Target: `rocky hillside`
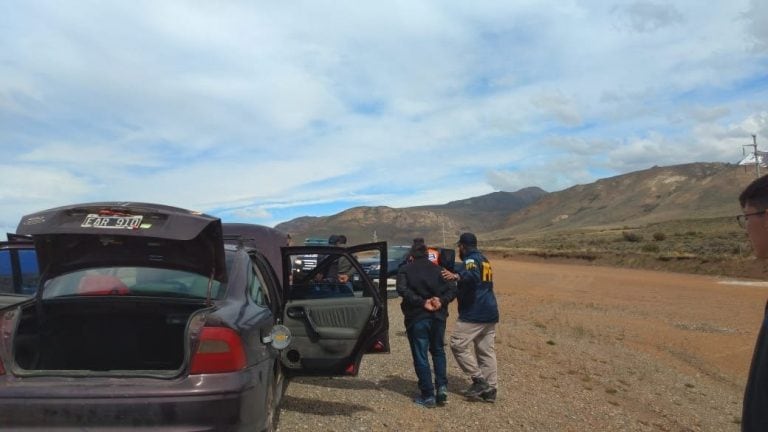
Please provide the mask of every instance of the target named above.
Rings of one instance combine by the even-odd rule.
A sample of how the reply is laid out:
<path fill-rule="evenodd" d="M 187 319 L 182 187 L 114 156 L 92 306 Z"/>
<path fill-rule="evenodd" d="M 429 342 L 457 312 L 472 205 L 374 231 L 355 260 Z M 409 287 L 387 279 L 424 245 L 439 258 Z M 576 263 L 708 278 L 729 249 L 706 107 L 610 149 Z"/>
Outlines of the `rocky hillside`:
<path fill-rule="evenodd" d="M 373 207 L 356 207 L 331 216 L 323 217 L 302 217 L 277 225 L 277 229 L 290 233 L 297 243 L 309 236 L 327 236 L 334 233 L 345 233 L 353 244 L 377 240 L 385 240 L 394 243 L 409 244 L 414 237 L 425 237 L 430 244 L 443 244 L 444 234 L 446 243 L 453 242 L 457 232 L 467 230 L 478 232 L 486 232 L 501 228 L 507 217 L 512 213 L 528 206 L 548 193 L 539 188 L 531 187 L 515 192 L 496 192 L 482 196 L 450 202 L 444 205 L 403 208 L 398 209 L 383 206 Z"/>
<path fill-rule="evenodd" d="M 694 163 L 682 165 L 652 168 L 604 179 L 585 185 L 579 185 L 550 194 L 523 210 L 510 214 L 504 223 L 505 227 L 492 233 L 486 233 L 487 238 L 532 232 L 570 230 L 568 229 L 634 226 L 672 220 L 711 218 L 735 215 L 740 211 L 737 198 L 742 189 L 754 179 L 754 172 L 732 164 L 714 163 Z"/>
<path fill-rule="evenodd" d="M 297 240 L 310 236 L 325 236 L 335 233 L 345 233 L 352 243 L 368 242 L 375 239 L 408 245 L 414 236 L 423 236 L 432 244 L 452 243 L 460 231 L 474 231 L 483 239 L 500 239 L 527 234 L 588 228 L 635 226 L 664 221 L 721 217 L 739 214 L 737 195 L 754 177 L 754 172 L 732 164 L 716 163 L 694 163 L 676 166 L 657 167 L 599 180 L 591 184 L 579 185 L 557 192 L 548 193 L 536 187 L 522 189 L 516 192 L 498 192 L 439 205 L 395 209 L 387 207 L 356 207 L 328 217 L 302 217 L 280 224 L 277 228 L 289 233 Z"/>

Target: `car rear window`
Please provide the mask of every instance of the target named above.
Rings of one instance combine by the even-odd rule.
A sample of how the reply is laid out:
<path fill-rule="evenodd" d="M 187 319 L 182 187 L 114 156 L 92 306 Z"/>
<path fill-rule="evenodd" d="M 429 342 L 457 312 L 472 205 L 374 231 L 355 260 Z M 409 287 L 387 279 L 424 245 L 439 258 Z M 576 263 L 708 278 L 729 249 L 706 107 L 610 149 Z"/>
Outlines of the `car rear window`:
<path fill-rule="evenodd" d="M 47 281 L 43 293 L 43 299 L 71 296 L 117 295 L 180 298 L 203 299 L 207 297 L 209 278 L 195 273 L 177 270 L 146 267 L 106 267 L 81 270 L 61 275 Z M 211 298 L 216 299 L 223 294 L 222 284 L 213 279 L 211 289 Z"/>
<path fill-rule="evenodd" d="M 404 247 L 406 248 L 392 248 L 388 249 L 387 253 L 388 255 L 388 260 L 398 260 L 402 259 L 409 253 L 411 249 L 408 247 Z"/>
<path fill-rule="evenodd" d="M 18 253 L 21 281 L 20 286 L 21 294 L 31 295 L 35 293 L 39 282 L 39 270 L 36 255 L 36 251 L 32 249 L 18 249 Z"/>
<path fill-rule="evenodd" d="M 0 250 L 0 293 L 14 293 L 13 274 L 11 263 L 10 250 Z"/>

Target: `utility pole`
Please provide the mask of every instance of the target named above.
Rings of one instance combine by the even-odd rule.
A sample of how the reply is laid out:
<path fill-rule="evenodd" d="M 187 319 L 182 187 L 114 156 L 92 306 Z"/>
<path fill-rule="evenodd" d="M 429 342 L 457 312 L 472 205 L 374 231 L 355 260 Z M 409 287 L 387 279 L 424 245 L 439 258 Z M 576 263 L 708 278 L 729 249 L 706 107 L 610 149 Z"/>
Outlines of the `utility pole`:
<path fill-rule="evenodd" d="M 441 219 L 441 225 L 443 241 L 443 247 L 446 247 L 446 240 L 445 225 L 445 221 L 443 216 Z"/>
<path fill-rule="evenodd" d="M 758 152 L 756 140 L 756 134 L 752 134 L 753 139 L 753 143 L 751 144 L 743 145 L 743 147 L 752 147 L 753 149 L 753 153 L 755 161 L 755 163 L 756 177 L 760 178 L 760 168 L 761 158 Z"/>
<path fill-rule="evenodd" d="M 755 163 L 756 171 L 756 177 L 760 178 L 760 165 L 761 159 L 758 154 L 756 139 L 756 134 L 752 134 L 753 140 L 753 145 L 755 153 L 756 165 Z"/>

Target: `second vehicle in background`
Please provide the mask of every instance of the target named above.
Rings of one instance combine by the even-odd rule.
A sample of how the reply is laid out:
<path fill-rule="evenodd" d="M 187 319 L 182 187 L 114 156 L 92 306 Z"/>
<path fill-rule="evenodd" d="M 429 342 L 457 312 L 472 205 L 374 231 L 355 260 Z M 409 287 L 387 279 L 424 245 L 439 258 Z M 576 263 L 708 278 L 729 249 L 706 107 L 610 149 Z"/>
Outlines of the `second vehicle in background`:
<path fill-rule="evenodd" d="M 387 294 L 388 298 L 393 298 L 398 296 L 395 288 L 397 271 L 402 264 L 406 262 L 407 257 L 411 249 L 411 246 L 399 245 L 387 247 Z M 379 277 L 381 269 L 380 261 L 378 255 L 366 258 L 360 258 L 359 261 L 367 275 L 374 279 Z"/>

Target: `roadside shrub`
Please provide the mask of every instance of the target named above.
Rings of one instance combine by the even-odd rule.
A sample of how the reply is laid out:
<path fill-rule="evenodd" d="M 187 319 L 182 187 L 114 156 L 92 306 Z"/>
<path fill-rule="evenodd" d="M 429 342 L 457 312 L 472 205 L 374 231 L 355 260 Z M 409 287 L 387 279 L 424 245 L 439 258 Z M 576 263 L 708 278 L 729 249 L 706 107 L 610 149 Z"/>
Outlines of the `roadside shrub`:
<path fill-rule="evenodd" d="M 660 232 L 657 232 L 653 234 L 653 239 L 656 241 L 662 241 L 666 239 L 666 235 L 664 233 Z"/>
<path fill-rule="evenodd" d="M 643 245 L 641 249 L 643 252 L 654 253 L 658 253 L 660 249 L 658 245 L 652 243 L 648 243 Z"/>
<path fill-rule="evenodd" d="M 642 240 L 642 236 L 633 232 L 624 231 L 623 230 L 622 235 L 625 241 L 632 242 L 638 242 Z"/>

